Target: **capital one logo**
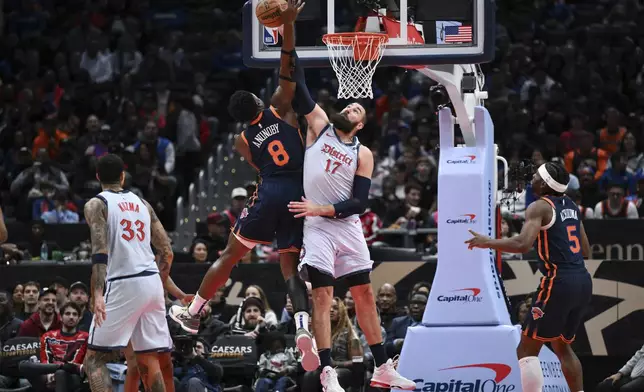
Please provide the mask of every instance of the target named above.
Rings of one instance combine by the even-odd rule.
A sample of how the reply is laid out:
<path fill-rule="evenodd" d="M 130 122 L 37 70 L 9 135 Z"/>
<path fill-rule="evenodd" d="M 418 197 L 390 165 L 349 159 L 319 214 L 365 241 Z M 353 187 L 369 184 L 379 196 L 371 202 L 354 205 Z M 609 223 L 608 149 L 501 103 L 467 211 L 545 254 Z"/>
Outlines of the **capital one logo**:
<path fill-rule="evenodd" d="M 481 289 L 479 288 L 464 288 L 462 289 L 452 290 L 451 292 L 457 294 L 444 295 L 440 295 L 437 297 L 437 301 L 441 302 L 445 302 L 452 303 L 450 302 L 471 303 L 477 303 L 482 302 L 482 297 L 479 296 Z"/>
<path fill-rule="evenodd" d="M 472 224 L 476 223 L 476 214 L 464 214 L 454 218 L 448 218 L 445 223 L 452 224 Z"/>
<path fill-rule="evenodd" d="M 516 389 L 516 385 L 502 382 L 511 373 L 512 369 L 509 365 L 500 363 L 482 363 L 480 364 L 474 364 L 450 367 L 438 370 L 441 372 L 462 369 L 468 369 L 465 373 L 470 373 L 469 369 L 488 369 L 490 378 L 463 377 L 466 375 L 459 371 L 457 376 L 449 375 L 449 382 L 444 382 L 421 379 L 415 379 L 416 387 L 415 392 L 511 392 Z"/>
<path fill-rule="evenodd" d="M 459 159 L 455 159 L 451 160 L 449 159 L 445 162 L 448 164 L 475 164 L 476 162 L 476 155 L 465 155 L 461 158 Z"/>

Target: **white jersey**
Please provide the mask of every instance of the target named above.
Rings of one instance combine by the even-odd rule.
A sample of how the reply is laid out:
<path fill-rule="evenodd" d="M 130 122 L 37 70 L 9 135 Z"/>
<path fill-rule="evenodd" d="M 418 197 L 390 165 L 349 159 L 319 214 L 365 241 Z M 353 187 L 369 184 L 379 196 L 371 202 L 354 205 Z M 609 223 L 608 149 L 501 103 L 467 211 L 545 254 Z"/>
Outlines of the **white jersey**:
<path fill-rule="evenodd" d="M 150 212 L 144 202 L 133 193 L 125 190 L 120 192 L 108 191 L 103 191 L 97 197 L 105 202 L 107 209 L 108 251 L 107 280 L 132 276 L 145 272 L 158 272 L 158 268 L 151 248 L 150 241 L 151 236 L 150 231 L 151 221 Z"/>
<path fill-rule="evenodd" d="M 355 174 L 358 166 L 358 156 L 360 144 L 356 136 L 351 143 L 345 143 L 340 140 L 334 126 L 330 123 L 318 136 L 314 144 L 306 149 L 303 169 L 305 197 L 316 204 L 321 205 L 335 204 L 352 198 Z"/>

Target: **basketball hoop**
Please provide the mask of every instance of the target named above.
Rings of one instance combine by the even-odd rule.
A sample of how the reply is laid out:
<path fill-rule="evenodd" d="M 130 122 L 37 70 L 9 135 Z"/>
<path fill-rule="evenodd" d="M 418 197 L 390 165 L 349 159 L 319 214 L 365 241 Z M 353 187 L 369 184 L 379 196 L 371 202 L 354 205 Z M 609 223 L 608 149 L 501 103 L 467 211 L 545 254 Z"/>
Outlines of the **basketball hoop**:
<path fill-rule="evenodd" d="M 389 39 L 388 34 L 356 32 L 346 33 L 327 34 L 323 36 L 323 41 L 328 47 L 330 60 L 339 82 L 338 98 L 345 99 L 373 98 L 372 79 L 377 66 L 382 58 L 385 47 Z"/>

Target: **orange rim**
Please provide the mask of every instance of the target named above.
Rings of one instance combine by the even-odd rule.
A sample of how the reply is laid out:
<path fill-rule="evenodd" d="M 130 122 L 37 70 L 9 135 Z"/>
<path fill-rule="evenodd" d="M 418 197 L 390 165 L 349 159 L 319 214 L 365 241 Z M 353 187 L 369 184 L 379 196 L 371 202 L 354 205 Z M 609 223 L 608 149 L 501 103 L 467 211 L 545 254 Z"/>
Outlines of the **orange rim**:
<path fill-rule="evenodd" d="M 327 34 L 323 36 L 323 42 L 328 46 L 352 46 L 353 48 L 354 58 L 359 61 L 372 61 L 378 59 L 382 45 L 388 43 L 389 39 L 388 34 L 378 33 L 351 32 L 349 33 L 341 33 Z"/>

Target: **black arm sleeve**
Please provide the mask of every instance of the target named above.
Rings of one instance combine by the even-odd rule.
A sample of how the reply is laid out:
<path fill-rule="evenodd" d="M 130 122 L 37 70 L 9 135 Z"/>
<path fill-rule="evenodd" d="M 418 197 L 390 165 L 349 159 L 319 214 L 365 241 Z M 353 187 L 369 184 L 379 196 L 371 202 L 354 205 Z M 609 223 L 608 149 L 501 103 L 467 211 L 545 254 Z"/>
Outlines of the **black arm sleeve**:
<path fill-rule="evenodd" d="M 302 115 L 306 115 L 310 113 L 315 109 L 316 103 L 312 98 L 306 84 L 304 70 L 299 61 L 297 54 L 293 50 L 292 55 L 292 60 L 294 64 L 294 71 L 292 75 L 293 81 L 296 81 L 296 89 L 293 101 L 292 102 L 292 106 L 296 113 Z"/>
<path fill-rule="evenodd" d="M 351 199 L 338 203 L 334 204 L 335 214 L 334 218 L 344 218 L 356 214 L 362 214 L 365 210 L 367 206 L 369 192 L 371 184 L 371 179 L 362 176 L 356 175 L 354 180 L 353 189 L 353 196 Z"/>

